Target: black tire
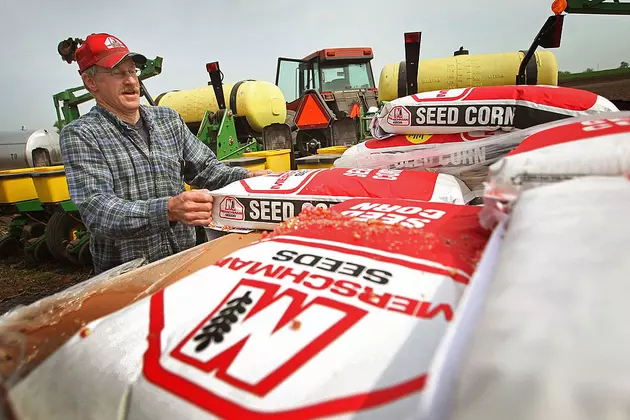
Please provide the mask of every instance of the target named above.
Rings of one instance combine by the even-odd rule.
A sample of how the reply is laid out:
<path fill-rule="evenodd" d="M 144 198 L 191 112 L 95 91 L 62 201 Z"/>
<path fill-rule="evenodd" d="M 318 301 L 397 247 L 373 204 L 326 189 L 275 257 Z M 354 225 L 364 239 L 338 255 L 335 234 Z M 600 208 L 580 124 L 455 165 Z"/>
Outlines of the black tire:
<path fill-rule="evenodd" d="M 16 238 L 12 236 L 6 235 L 1 237 L 0 238 L 0 258 L 7 258 L 16 254 L 20 249 L 20 241 Z"/>
<path fill-rule="evenodd" d="M 298 131 L 299 131 L 297 125 L 295 121 L 296 117 L 296 112 L 291 110 L 287 110 L 287 112 L 285 122 L 289 127 L 290 129 L 292 140 L 292 144 L 296 146 Z"/>
<path fill-rule="evenodd" d="M 296 112 L 292 110 L 288 110 L 287 109 L 286 114 L 285 124 L 287 124 L 290 128 L 292 132 L 296 130 L 297 130 L 297 126 L 295 122 L 296 116 Z"/>
<path fill-rule="evenodd" d="M 45 263 L 53 261 L 54 259 L 47 246 L 46 241 L 42 241 L 36 245 L 33 255 L 36 262 L 40 263 Z"/>
<path fill-rule="evenodd" d="M 46 242 L 48 249 L 53 257 L 57 260 L 62 261 L 67 260 L 66 255 L 66 247 L 71 238 L 72 230 L 82 224 L 68 213 L 59 212 L 53 214 L 49 220 L 45 230 L 46 238 Z"/>

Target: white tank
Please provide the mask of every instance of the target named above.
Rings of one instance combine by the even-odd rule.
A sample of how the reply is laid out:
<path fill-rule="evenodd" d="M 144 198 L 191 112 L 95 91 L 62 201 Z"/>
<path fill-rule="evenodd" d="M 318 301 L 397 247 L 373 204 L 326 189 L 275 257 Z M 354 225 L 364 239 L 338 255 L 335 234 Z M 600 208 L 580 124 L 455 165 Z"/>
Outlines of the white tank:
<path fill-rule="evenodd" d="M 34 167 L 59 165 L 63 164 L 59 143 L 59 136 L 54 129 L 27 129 L 23 127 L 22 130 L 0 130 L 0 170 L 16 169 Z"/>

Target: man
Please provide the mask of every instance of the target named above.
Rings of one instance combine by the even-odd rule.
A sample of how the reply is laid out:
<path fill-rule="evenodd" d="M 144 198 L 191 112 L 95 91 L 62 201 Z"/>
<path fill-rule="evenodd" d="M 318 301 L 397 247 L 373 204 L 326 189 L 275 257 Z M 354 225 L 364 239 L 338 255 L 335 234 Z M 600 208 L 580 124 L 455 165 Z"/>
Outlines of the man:
<path fill-rule="evenodd" d="M 131 52 L 121 40 L 111 34 L 91 34 L 76 51 L 75 56 L 84 85 L 96 99 L 96 105 L 87 113 L 63 128 L 60 135 L 60 142 L 71 199 L 77 206 L 84 222 L 91 234 L 90 248 L 96 274 L 142 256 L 152 262 L 189 248 L 196 244 L 195 226 L 206 226 L 211 223 L 212 198 L 208 190 L 216 189 L 243 178 L 265 174 L 271 171 L 248 171 L 242 168 L 231 168 L 218 161 L 214 153 L 191 133 L 178 113 L 166 107 L 140 105 L 140 95 L 137 64 L 147 62 L 144 56 Z M 184 182 L 197 186 L 201 190 L 185 191 Z"/>

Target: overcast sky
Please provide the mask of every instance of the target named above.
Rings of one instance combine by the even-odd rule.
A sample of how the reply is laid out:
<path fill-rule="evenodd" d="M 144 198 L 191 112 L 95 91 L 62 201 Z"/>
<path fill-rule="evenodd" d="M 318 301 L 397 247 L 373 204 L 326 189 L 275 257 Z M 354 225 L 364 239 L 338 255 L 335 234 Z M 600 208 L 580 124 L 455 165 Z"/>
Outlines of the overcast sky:
<path fill-rule="evenodd" d="M 121 38 L 130 48 L 152 58 L 160 55 L 164 60 L 162 74 L 146 81 L 147 88 L 154 97 L 165 91 L 206 86 L 208 79 L 204 63 L 219 60 L 227 83 L 249 78 L 274 82 L 278 56 L 301 58 L 315 50 L 328 47 L 371 46 L 374 50 L 373 70 L 377 81 L 383 65 L 404 59 L 403 32 L 419 30 L 423 32 L 422 58 L 448 57 L 462 45 L 473 53 L 509 52 L 527 48 L 550 12 L 551 0 L 363 0 L 359 2 L 334 0 L 303 1 L 297 0 L 174 0 L 111 0 L 107 1 L 71 0 L 4 0 L 3 12 L 0 16 L 0 34 L 4 41 L 0 44 L 2 92 L 2 112 L 0 116 L 0 129 L 18 129 L 23 125 L 33 128 L 50 127 L 56 119 L 52 98 L 55 93 L 80 84 L 76 63 L 69 65 L 57 54 L 57 43 L 69 37 L 84 38 L 92 32 L 108 32 Z M 566 19 L 562 47 L 555 52 L 561 70 L 581 71 L 588 67 L 604 69 L 617 67 L 622 60 L 630 61 L 630 17 L 569 15 Z M 83 113 L 93 105 L 92 101 L 82 108 Z"/>

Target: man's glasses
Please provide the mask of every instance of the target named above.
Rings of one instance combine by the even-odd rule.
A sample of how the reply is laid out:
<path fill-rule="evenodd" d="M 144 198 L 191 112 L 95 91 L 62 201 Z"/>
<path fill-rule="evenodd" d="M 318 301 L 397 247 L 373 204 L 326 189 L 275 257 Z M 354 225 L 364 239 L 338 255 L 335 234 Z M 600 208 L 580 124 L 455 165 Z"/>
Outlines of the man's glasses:
<path fill-rule="evenodd" d="M 137 68 L 133 68 L 126 70 L 116 68 L 114 69 L 103 71 L 99 71 L 99 73 L 103 73 L 111 75 L 112 77 L 119 78 L 125 78 L 129 76 L 138 77 L 141 73 L 141 69 Z"/>

